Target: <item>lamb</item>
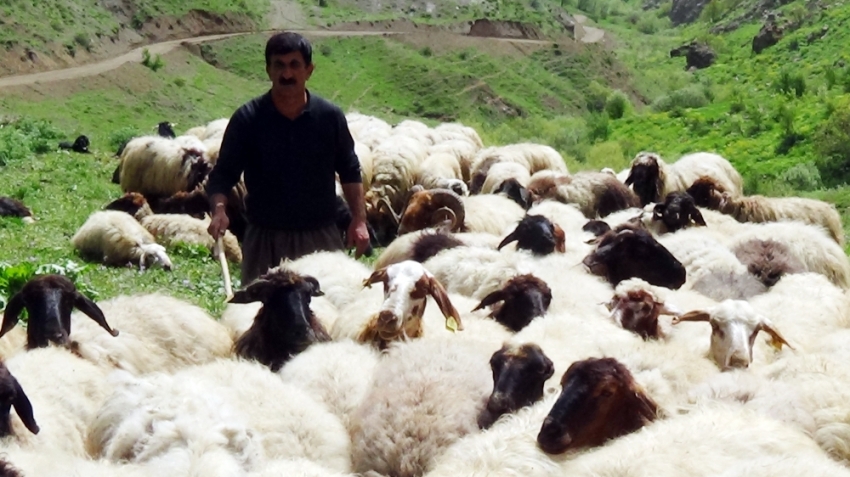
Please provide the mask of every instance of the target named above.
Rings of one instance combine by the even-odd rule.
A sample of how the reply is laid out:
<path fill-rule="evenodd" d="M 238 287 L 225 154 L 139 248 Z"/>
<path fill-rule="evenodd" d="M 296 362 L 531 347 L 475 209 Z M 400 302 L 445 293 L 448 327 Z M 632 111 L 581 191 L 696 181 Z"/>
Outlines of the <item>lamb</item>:
<path fill-rule="evenodd" d="M 461 166 L 455 155 L 448 153 L 435 153 L 427 156 L 425 160 L 417 164 L 414 169 L 414 177 L 413 182 L 422 186 L 426 189 L 449 189 L 462 196 L 468 194 L 468 189 L 462 178 Z"/>
<path fill-rule="evenodd" d="M 470 169 L 470 193 L 478 193 L 481 189 L 491 167 L 495 164 L 501 162 L 514 162 L 522 165 L 531 174 L 545 170 L 556 171 L 564 174 L 568 173 L 564 160 L 556 150 L 546 145 L 530 143 L 520 143 L 503 146 L 498 146 L 481 149 L 477 154 Z"/>
<path fill-rule="evenodd" d="M 213 253 L 215 245 L 215 241 L 207 230 L 209 225 L 209 220 L 202 220 L 180 214 L 154 214 L 141 219 L 140 223 L 148 232 L 152 234 L 159 243 L 167 247 L 171 247 L 179 243 L 197 244 L 205 247 Z M 242 263 L 242 251 L 237 239 L 228 229 L 222 238 L 223 252 L 228 260 L 235 263 Z"/>
<path fill-rule="evenodd" d="M 612 298 L 606 305 L 611 314 L 612 320 L 624 328 L 633 332 L 645 340 L 663 338 L 666 334 L 660 325 L 658 319 L 661 314 L 677 316 L 682 313 L 673 306 L 666 303 L 652 291 L 649 284 L 639 279 L 631 279 L 622 282 L 618 285 Z"/>
<path fill-rule="evenodd" d="M 645 206 L 652 202 L 656 202 L 667 196 L 670 192 L 687 190 L 695 181 L 704 176 L 713 178 L 726 191 L 733 195 L 738 196 L 743 195 L 743 180 L 741 176 L 729 162 L 721 156 L 713 153 L 702 152 L 687 154 L 672 164 L 665 163 L 659 155 L 655 153 L 642 151 L 638 153 L 632 162 L 630 173 L 624 184 L 633 186 L 635 192 L 640 198 L 641 205 Z"/>
<path fill-rule="evenodd" d="M 535 255 L 547 255 L 554 252 L 565 253 L 565 234 L 562 228 L 544 216 L 527 214 L 519 223 L 516 228 L 501 241 L 496 249 L 500 249 L 515 240 L 517 249 L 528 250 Z"/>
<path fill-rule="evenodd" d="M 498 322 L 515 332 L 519 331 L 531 322 L 534 318 L 544 315 L 548 309 L 552 299 L 552 292 L 549 286 L 542 280 L 530 274 L 524 274 L 511 278 L 499 289 L 485 296 L 473 311 L 490 306 L 491 310 L 490 316 Z"/>
<path fill-rule="evenodd" d="M 445 189 L 434 189 L 414 192 L 410 198 L 399 221 L 399 235 L 429 227 L 433 227 L 449 220 L 449 230 L 456 232 L 484 232 L 500 236 L 507 228 L 516 224 L 525 214 L 525 210 L 509 199 L 493 194 L 462 197 L 452 191 Z"/>
<path fill-rule="evenodd" d="M 423 335 L 423 326 L 422 317 L 425 310 L 427 295 L 431 294 L 446 319 L 446 327 L 453 330 L 464 330 L 460 316 L 451 302 L 443 285 L 421 264 L 411 261 L 404 261 L 376 271 L 364 281 L 364 285 L 368 286 L 374 283 L 383 282 L 384 299 L 377 313 L 372 314 L 367 304 L 364 315 L 364 304 L 355 298 L 340 314 L 349 318 L 337 321 L 331 332 L 335 339 L 346 337 L 352 338 L 359 342 L 372 344 L 383 350 L 392 340 L 417 338 Z M 363 299 L 368 303 L 372 302 L 372 296 L 365 294 Z M 367 320 L 364 324 L 358 317 L 363 317 Z"/>
<path fill-rule="evenodd" d="M 34 223 L 35 219 L 34 219 L 31 211 L 19 200 L 8 197 L 0 197 L 0 217 L 20 217 L 24 223 Z"/>
<path fill-rule="evenodd" d="M 285 268 L 276 267 L 263 274 L 246 288 L 235 293 L 230 303 L 244 304 L 260 301 L 264 305 L 258 312 L 250 329 L 234 342 L 236 354 L 244 358 L 256 360 L 276 371 L 293 356 L 303 351 L 312 343 L 330 341 L 330 336 L 309 308 L 310 297 L 323 295 L 318 280 L 308 275 L 301 275 Z"/>
<path fill-rule="evenodd" d="M 369 393 L 355 414 L 352 435 L 352 459 L 354 472 L 374 471 L 386 475 L 417 476 L 427 472 L 432 462 L 448 445 L 465 435 L 476 432 L 478 417 L 488 403 L 488 395 L 496 411 L 505 403 L 523 403 L 522 399 L 501 393 L 522 392 L 516 382 L 508 377 L 504 387 L 491 394 L 493 384 L 489 383 L 488 356 L 493 354 L 492 345 L 451 340 L 421 340 L 412 342 L 394 344 L 375 370 L 375 376 Z M 497 359 L 492 374 L 496 378 L 514 363 Z M 528 353 L 522 350 L 505 350 L 500 353 L 521 356 Z M 545 360 L 531 369 L 546 374 Z"/>
<path fill-rule="evenodd" d="M 156 243 L 154 237 L 146 230 L 131 216 L 124 212 L 107 210 L 93 212 L 72 238 L 72 242 L 75 248 L 85 257 L 102 262 L 108 265 L 123 266 L 128 263 L 138 263 L 141 270 L 152 264 L 159 263 L 167 271 L 171 271 L 172 263 L 163 246 Z"/>
<path fill-rule="evenodd" d="M 193 148 L 186 148 L 174 140 L 153 136 L 136 137 L 128 143 L 121 156 L 119 182 L 124 192 L 139 192 L 146 196 L 170 196 L 181 191 L 192 191 L 205 179 L 211 168 L 209 164 L 203 157 L 203 151 Z"/>
<path fill-rule="evenodd" d="M 71 312 L 75 307 L 88 316 L 112 336 L 118 336 L 118 330 L 112 329 L 107 322 L 102 310 L 91 299 L 80 293 L 69 279 L 61 275 L 47 274 L 32 278 L 13 296 L 9 300 L 5 310 L 0 336 L 4 336 L 17 324 L 19 316 L 25 308 L 28 313 L 27 340 L 26 345 L 27 349 L 47 347 L 50 342 L 63 346 L 69 344 L 69 336 L 71 332 Z"/>
<path fill-rule="evenodd" d="M 528 190 L 534 203 L 546 199 L 552 199 L 569 204 L 574 204 L 588 218 L 604 217 L 614 212 L 637 206 L 639 202 L 637 196 L 626 186 L 610 174 L 599 172 L 581 172 L 571 176 L 567 174 L 549 171 L 542 171 L 532 175 L 528 185 Z"/>

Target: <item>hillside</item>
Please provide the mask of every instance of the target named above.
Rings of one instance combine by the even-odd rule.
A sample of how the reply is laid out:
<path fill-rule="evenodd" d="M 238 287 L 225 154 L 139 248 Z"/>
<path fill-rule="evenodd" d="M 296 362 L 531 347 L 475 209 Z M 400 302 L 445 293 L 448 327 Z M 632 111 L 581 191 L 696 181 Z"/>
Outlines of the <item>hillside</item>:
<path fill-rule="evenodd" d="M 29 7 L 0 3 L 0 31 L 6 46 L 0 75 L 15 71 L 8 58 L 27 66 L 16 69 L 27 72 L 67 65 L 87 64 L 145 42 L 219 31 L 253 30 L 286 24 L 311 28 L 317 68 L 310 87 L 345 107 L 392 121 L 416 117 L 426 122 L 459 121 L 475 126 L 489 145 L 532 140 L 552 145 L 564 155 L 570 170 L 624 168 L 639 150 L 654 150 L 671 159 L 693 150 L 714 150 L 729 158 L 746 178 L 748 193 L 812 196 L 836 202 L 848 225 L 850 152 L 850 78 L 846 48 L 850 7 L 837 2 L 793 2 L 777 8 L 763 1 L 712 1 L 690 22 L 674 26 L 671 17 L 687 1 L 667 2 L 566 0 L 562 2 L 438 1 L 395 1 L 378 8 L 366 0 L 333 0 L 281 2 L 191 0 L 186 2 L 98 0 L 94 7 L 72 0 L 54 0 L 47 6 Z M 88 214 L 121 193 L 109 180 L 115 165 L 113 153 L 123 139 L 148 132 L 161 120 L 174 121 L 180 131 L 230 114 L 238 105 L 267 89 L 261 58 L 265 33 L 178 48 L 145 65 L 134 62 L 86 79 L 0 88 L 0 174 L 0 194 L 24 199 L 41 217 L 36 229 L 11 220 L 0 220 L 0 263 L 62 264 L 75 255 L 67 240 Z M 222 306 L 217 264 L 196 249 L 175 250 L 175 272 L 146 274 L 93 266 L 84 270 L 81 280 L 105 297 L 133 289 L 167 289 L 216 311 Z M 693 40 L 712 48 L 717 58 L 707 69 L 685 70 L 685 58 L 670 56 L 670 51 Z M 761 28 L 766 11 L 785 29 L 777 43 L 756 54 L 751 45 Z M 56 151 L 55 144 L 80 134 L 91 137 L 94 154 L 83 156 Z M 29 48 L 39 60 L 21 60 Z M 77 39 L 98 38 L 85 48 Z"/>

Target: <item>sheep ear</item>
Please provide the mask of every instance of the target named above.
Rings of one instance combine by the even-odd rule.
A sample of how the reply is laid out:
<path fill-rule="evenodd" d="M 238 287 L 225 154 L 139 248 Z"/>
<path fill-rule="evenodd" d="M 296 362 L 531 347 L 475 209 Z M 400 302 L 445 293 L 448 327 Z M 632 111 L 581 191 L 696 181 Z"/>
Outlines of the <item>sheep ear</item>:
<path fill-rule="evenodd" d="M 691 311 L 682 315 L 676 316 L 673 318 L 672 322 L 674 325 L 685 321 L 698 322 L 702 321 L 709 322 L 710 320 L 710 314 L 705 311 L 698 310 L 694 311 Z"/>
<path fill-rule="evenodd" d="M 19 316 L 25 305 L 22 293 L 18 291 L 9 301 L 6 307 L 2 324 L 0 328 L 0 338 L 13 328 L 14 328 L 18 321 Z"/>
<path fill-rule="evenodd" d="M 625 185 L 628 186 L 632 185 L 634 181 L 633 168 L 631 168 L 628 176 L 624 182 Z"/>
<path fill-rule="evenodd" d="M 363 287 L 372 287 L 370 285 L 378 282 L 382 282 L 386 284 L 388 281 L 388 276 L 386 267 L 373 272 L 367 279 L 363 281 Z"/>
<path fill-rule="evenodd" d="M 518 238 L 517 234 L 515 229 L 507 236 L 501 241 L 497 247 L 497 250 L 499 250 L 508 244 L 519 239 Z"/>
<path fill-rule="evenodd" d="M 547 380 L 554 374 L 554 366 L 553 361 L 544 354 L 543 355 L 541 349 L 541 357 L 544 363 L 543 378 Z"/>
<path fill-rule="evenodd" d="M 445 289 L 439 281 L 433 276 L 428 276 L 427 287 L 428 291 L 435 301 L 446 319 L 446 326 L 453 330 L 463 330 L 463 326 L 458 312 L 451 302 Z"/>
<path fill-rule="evenodd" d="M 76 291 L 74 299 L 74 306 L 79 310 L 94 320 L 99 325 L 107 331 L 113 336 L 118 336 L 119 332 L 111 328 L 107 322 L 101 309 L 90 299 L 84 295 Z"/>
<path fill-rule="evenodd" d="M 243 290 L 236 291 L 233 296 L 229 301 L 229 303 L 240 304 L 245 304 L 264 300 L 268 292 L 272 286 L 268 280 L 262 279 L 256 279 Z"/>
<path fill-rule="evenodd" d="M 15 390 L 15 397 L 12 402 L 13 405 L 17 414 L 27 429 L 34 434 L 38 434 L 40 430 L 35 420 L 31 403 L 21 387 L 17 380 L 13 378 L 13 382 Z"/>
<path fill-rule="evenodd" d="M 504 291 L 500 289 L 490 293 L 482 299 L 482 301 L 471 311 L 476 311 L 492 305 L 501 301 L 504 301 L 506 298 Z"/>
<path fill-rule="evenodd" d="M 658 311 L 660 315 L 661 314 L 668 315 L 676 317 L 680 316 L 684 313 L 679 309 L 671 304 L 664 303 L 660 303 Z"/>
<path fill-rule="evenodd" d="M 315 297 L 324 296 L 324 292 L 321 290 L 319 281 L 314 277 L 306 275 L 302 277 L 302 278 L 311 285 L 311 296 Z"/>
<path fill-rule="evenodd" d="M 693 207 L 690 212 L 690 218 L 697 224 L 701 226 L 705 226 L 707 225 L 700 211 L 695 207 Z"/>
<path fill-rule="evenodd" d="M 761 331 L 767 332 L 771 337 L 770 342 L 769 340 L 770 345 L 778 350 L 784 345 L 793 350 L 795 348 L 789 344 L 769 320 L 762 318 L 754 333 L 755 334 Z"/>
<path fill-rule="evenodd" d="M 563 229 L 557 224 L 553 224 L 553 235 L 555 239 L 555 250 L 560 253 L 566 253 L 565 238 L 565 233 Z"/>

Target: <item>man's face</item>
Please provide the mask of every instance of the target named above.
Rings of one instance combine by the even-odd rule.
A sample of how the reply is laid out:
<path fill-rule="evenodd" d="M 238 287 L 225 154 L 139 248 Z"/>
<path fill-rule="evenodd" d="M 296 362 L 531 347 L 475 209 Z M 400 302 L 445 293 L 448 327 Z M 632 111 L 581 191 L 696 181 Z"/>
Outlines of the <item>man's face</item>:
<path fill-rule="evenodd" d="M 306 65 L 301 53 L 297 51 L 284 54 L 272 55 L 267 70 L 268 75 L 273 84 L 273 89 L 283 92 L 295 92 L 302 91 L 305 87 L 306 82 L 310 77 L 313 71 L 314 64 Z"/>

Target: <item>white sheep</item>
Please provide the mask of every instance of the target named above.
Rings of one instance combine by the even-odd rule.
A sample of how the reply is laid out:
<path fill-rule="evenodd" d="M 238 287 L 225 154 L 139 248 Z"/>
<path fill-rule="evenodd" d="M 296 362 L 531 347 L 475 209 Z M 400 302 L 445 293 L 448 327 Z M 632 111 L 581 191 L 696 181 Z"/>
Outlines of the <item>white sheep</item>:
<path fill-rule="evenodd" d="M 400 134 L 389 136 L 372 149 L 373 170 L 371 189 L 365 193 L 367 204 L 376 209 L 378 200 L 384 197 L 388 199 L 394 210 L 402 210 L 404 195 L 414 183 L 414 173 L 416 166 L 426 158 L 425 146 L 418 140 Z"/>
<path fill-rule="evenodd" d="M 497 162 L 515 162 L 525 166 L 531 175 L 542 170 L 550 170 L 567 174 L 568 170 L 562 156 L 553 148 L 547 145 L 531 143 L 519 143 L 500 146 L 494 146 L 482 149 L 477 153 L 470 172 L 473 177 L 478 173 L 483 172 Z"/>
<path fill-rule="evenodd" d="M 382 251 L 373 265 L 373 269 L 380 269 L 405 260 L 414 260 L 419 261 L 426 260 L 440 251 L 453 246 L 463 245 L 487 248 L 495 250 L 501 240 L 499 236 L 488 233 L 465 232 L 451 233 L 430 228 L 426 228 L 418 231 L 407 233 L 396 238 L 386 247 Z M 421 252 L 427 255 L 418 258 L 416 254 L 420 252 L 418 248 L 424 248 Z M 427 247 L 422 244 L 430 241 L 433 243 Z M 435 246 L 437 241 L 441 242 L 441 248 Z"/>
<path fill-rule="evenodd" d="M 717 154 L 705 152 L 694 153 L 683 156 L 671 164 L 667 164 L 658 154 L 644 151 L 638 153 L 631 163 L 631 169 L 628 177 L 625 181 L 625 185 L 632 185 L 643 205 L 664 200 L 669 193 L 676 191 L 684 191 L 696 181 L 702 177 L 710 177 L 726 191 L 736 196 L 743 194 L 743 180 L 741 176 L 728 160 Z"/>
<path fill-rule="evenodd" d="M 442 140 L 434 140 L 435 145 L 445 141 L 463 138 L 475 145 L 479 149 L 483 147 L 483 143 L 477 131 L 472 127 L 464 125 L 461 123 L 442 123 L 433 128 L 433 135 Z"/>
<path fill-rule="evenodd" d="M 499 162 L 491 166 L 488 170 L 480 192 L 482 194 L 490 194 L 495 193 L 504 182 L 510 179 L 514 180 L 523 187 L 527 187 L 531 178 L 531 175 L 526 167 L 521 164 L 513 162 Z"/>
<path fill-rule="evenodd" d="M 149 233 L 153 235 L 158 243 L 164 246 L 171 247 L 181 242 L 183 243 L 200 245 L 205 247 L 212 253 L 215 245 L 215 241 L 207 230 L 209 225 L 209 219 L 199 219 L 183 214 L 152 214 L 140 219 L 140 223 Z M 227 259 L 235 263 L 242 263 L 242 252 L 238 240 L 230 231 L 225 231 L 222 241 L 223 250 Z"/>
<path fill-rule="evenodd" d="M 379 118 L 354 112 L 348 112 L 346 116 L 350 133 L 355 140 L 364 144 L 370 148 L 374 148 L 378 144 L 385 138 L 391 134 L 393 128 L 388 123 Z"/>
<path fill-rule="evenodd" d="M 360 164 L 361 172 L 362 186 L 364 190 L 370 190 L 373 173 L 373 167 L 372 152 L 370 147 L 364 143 L 355 140 L 354 145 L 354 150 Z"/>
<path fill-rule="evenodd" d="M 476 154 L 479 149 L 479 147 L 469 141 L 461 139 L 452 139 L 450 140 L 441 142 L 428 147 L 426 151 L 427 154 L 447 153 L 452 154 L 457 158 L 461 166 L 462 178 L 467 184 L 470 180 L 470 170 Z"/>
<path fill-rule="evenodd" d="M 159 263 L 167 270 L 172 269 L 172 264 L 162 245 L 157 244 L 153 236 L 130 215 L 120 211 L 107 210 L 93 212 L 71 239 L 74 246 L 81 254 L 109 265 L 123 266 L 129 263 L 138 263 L 141 270 L 152 263 Z"/>
<path fill-rule="evenodd" d="M 172 139 L 155 136 L 143 136 L 132 139 L 123 150 L 120 160 L 119 184 L 124 192 L 138 192 L 145 195 L 170 196 L 178 192 L 192 190 L 202 181 L 209 169 L 209 165 L 203 157 L 204 151 L 184 146 Z M 195 139 L 193 136 L 183 136 Z"/>
<path fill-rule="evenodd" d="M 423 266 L 439 280 L 448 292 L 461 294 L 479 300 L 500 288 L 502 284 L 514 276 L 530 272 L 529 267 L 518 264 L 516 254 L 503 253 L 491 248 L 459 246 L 441 252 L 424 262 Z"/>
<path fill-rule="evenodd" d="M 630 189 L 614 177 L 607 173 L 586 171 L 577 173 L 573 175 L 550 170 L 545 170 L 533 174 L 530 179 L 527 188 L 536 201 L 547 199 L 552 199 L 569 204 L 574 204 L 588 218 L 605 217 L 613 212 L 639 206 L 639 199 Z"/>
<path fill-rule="evenodd" d="M 223 137 L 224 134 L 229 123 L 229 118 L 221 118 L 212 121 L 207 124 L 204 129 L 204 133 L 201 139 L 204 140 L 217 137 Z"/>
<path fill-rule="evenodd" d="M 427 156 L 424 161 L 416 165 L 414 172 L 414 183 L 421 185 L 426 189 L 430 189 L 441 188 L 450 189 L 462 196 L 468 194 L 468 189 L 463 180 L 460 164 L 455 155 L 448 153 L 435 153 Z"/>

